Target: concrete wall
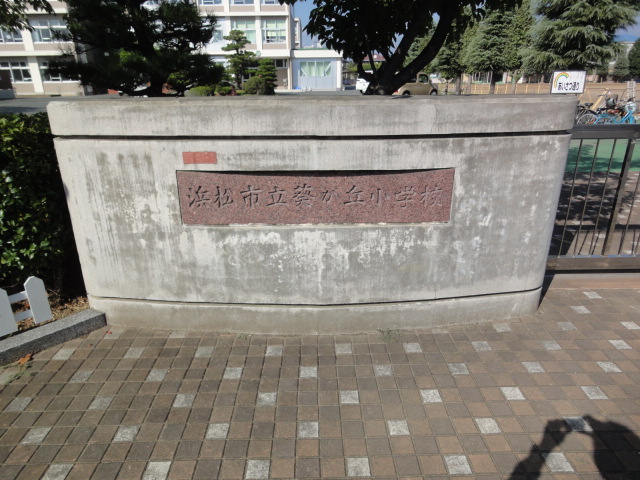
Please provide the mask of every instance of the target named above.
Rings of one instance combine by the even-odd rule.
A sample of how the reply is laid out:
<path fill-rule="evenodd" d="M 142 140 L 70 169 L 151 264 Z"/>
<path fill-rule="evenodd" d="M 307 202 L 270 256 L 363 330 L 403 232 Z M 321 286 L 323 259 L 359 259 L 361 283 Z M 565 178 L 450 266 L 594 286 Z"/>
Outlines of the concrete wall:
<path fill-rule="evenodd" d="M 91 306 L 106 313 L 109 324 L 276 333 L 358 331 L 386 328 L 418 327 L 506 318 L 536 311 L 569 139 L 576 99 L 565 97 L 438 97 L 434 98 L 308 97 L 172 99 L 82 99 L 49 103 L 50 116 Z M 258 172 L 374 172 L 455 168 L 449 222 L 409 224 L 187 226 L 182 224 L 175 171 Z M 217 152 L 217 164 L 184 164 L 182 152 Z"/>

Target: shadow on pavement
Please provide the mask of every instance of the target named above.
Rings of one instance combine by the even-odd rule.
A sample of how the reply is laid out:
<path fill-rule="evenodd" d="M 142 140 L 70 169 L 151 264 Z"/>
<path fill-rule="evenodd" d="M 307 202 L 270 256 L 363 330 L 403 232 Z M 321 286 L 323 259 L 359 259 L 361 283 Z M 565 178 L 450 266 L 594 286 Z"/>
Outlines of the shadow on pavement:
<path fill-rule="evenodd" d="M 548 421 L 541 442 L 532 447 L 529 456 L 518 463 L 510 475 L 509 480 L 532 479 L 540 478 L 543 465 L 547 464 L 548 469 L 554 473 L 571 473 L 573 469 L 564 455 L 552 452 L 556 447 L 560 446 L 569 433 L 586 435 L 592 438 L 593 444 L 592 450 L 594 462 L 602 478 L 631 479 L 640 478 L 640 459 L 637 451 L 640 446 L 640 438 L 624 425 L 611 421 L 601 422 L 590 415 L 586 416 L 552 420 Z"/>

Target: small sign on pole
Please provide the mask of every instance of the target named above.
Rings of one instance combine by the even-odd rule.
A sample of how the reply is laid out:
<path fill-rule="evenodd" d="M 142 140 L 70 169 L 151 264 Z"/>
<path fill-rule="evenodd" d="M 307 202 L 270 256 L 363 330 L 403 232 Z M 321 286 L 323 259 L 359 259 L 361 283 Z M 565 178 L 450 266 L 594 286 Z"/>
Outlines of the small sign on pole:
<path fill-rule="evenodd" d="M 586 80 L 586 71 L 557 71 L 553 73 L 551 85 L 551 94 L 581 94 L 584 92 Z"/>

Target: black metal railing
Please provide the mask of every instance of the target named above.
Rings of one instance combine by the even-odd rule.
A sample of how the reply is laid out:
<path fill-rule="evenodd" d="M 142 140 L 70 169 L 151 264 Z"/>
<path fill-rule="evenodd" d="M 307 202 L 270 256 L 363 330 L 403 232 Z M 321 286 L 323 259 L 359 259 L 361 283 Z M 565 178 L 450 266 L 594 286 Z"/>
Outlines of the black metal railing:
<path fill-rule="evenodd" d="M 640 176 L 640 149 L 635 150 L 635 144 L 640 135 L 640 125 L 588 125 L 574 127 L 557 213 L 547 265 L 548 269 L 557 271 L 561 270 L 640 269 L 640 205 L 636 205 Z"/>

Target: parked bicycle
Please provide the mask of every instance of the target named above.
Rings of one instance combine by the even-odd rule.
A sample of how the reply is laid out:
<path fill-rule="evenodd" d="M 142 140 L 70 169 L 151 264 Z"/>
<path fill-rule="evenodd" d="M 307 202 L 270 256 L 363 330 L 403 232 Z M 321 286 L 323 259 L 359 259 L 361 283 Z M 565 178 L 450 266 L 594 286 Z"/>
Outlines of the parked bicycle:
<path fill-rule="evenodd" d="M 626 102 L 621 104 L 617 104 L 611 108 L 606 108 L 601 111 L 584 113 L 575 123 L 585 125 L 593 124 L 597 125 L 602 124 L 635 124 L 636 122 L 634 114 L 637 112 L 637 106 L 633 98 L 631 98 Z M 610 107 L 609 103 L 606 107 Z"/>
<path fill-rule="evenodd" d="M 597 115 L 608 108 L 613 108 L 617 103 L 617 95 L 611 95 L 610 90 L 606 89 L 597 97 L 594 103 L 586 103 L 578 105 L 577 108 L 574 123 L 579 124 L 586 124 L 592 122 L 593 118 L 588 115 Z"/>

